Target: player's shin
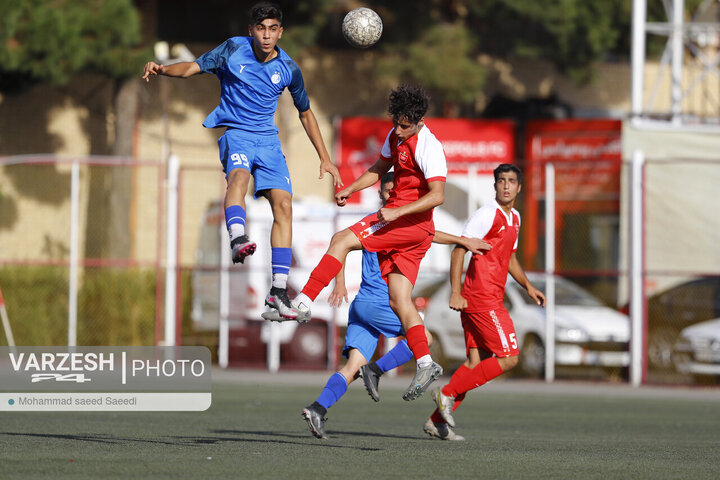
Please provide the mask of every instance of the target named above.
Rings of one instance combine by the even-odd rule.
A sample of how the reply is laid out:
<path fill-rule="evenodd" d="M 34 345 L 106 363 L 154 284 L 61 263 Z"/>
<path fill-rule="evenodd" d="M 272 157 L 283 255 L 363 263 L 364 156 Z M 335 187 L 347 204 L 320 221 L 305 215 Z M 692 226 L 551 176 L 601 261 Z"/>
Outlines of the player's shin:
<path fill-rule="evenodd" d="M 326 287 L 339 272 L 342 267 L 342 263 L 331 255 L 325 254 L 319 263 L 312 272 L 306 284 L 302 290 L 302 294 L 306 295 L 311 301 L 315 300 L 324 287 Z"/>

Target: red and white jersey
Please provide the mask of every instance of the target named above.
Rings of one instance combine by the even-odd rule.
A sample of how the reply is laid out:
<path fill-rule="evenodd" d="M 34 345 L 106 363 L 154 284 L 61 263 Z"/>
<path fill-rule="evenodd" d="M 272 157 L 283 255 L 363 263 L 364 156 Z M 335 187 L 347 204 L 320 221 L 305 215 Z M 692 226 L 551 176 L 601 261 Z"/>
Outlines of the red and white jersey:
<path fill-rule="evenodd" d="M 394 186 L 390 192 L 386 207 L 394 208 L 414 202 L 429 192 L 428 183 L 434 181 L 445 181 L 447 174 L 446 158 L 441 144 L 425 125 L 419 132 L 403 142 L 399 142 L 393 128 L 389 133 L 381 150 L 381 157 L 387 161 L 392 161 L 394 168 Z M 433 214 L 433 209 L 423 212 L 405 216 L 430 233 L 434 233 Z"/>
<path fill-rule="evenodd" d="M 475 212 L 465 225 L 461 236 L 471 238 L 481 238 L 492 245 L 491 250 L 481 255 L 473 255 L 469 264 L 462 291 L 462 296 L 468 301 L 468 307 L 464 310 L 470 312 L 487 311 L 502 306 L 510 259 L 512 255 L 517 249 L 520 224 L 520 216 L 518 211 L 513 208 L 510 214 L 506 214 L 497 202 L 494 201 L 490 204 L 482 207 Z"/>

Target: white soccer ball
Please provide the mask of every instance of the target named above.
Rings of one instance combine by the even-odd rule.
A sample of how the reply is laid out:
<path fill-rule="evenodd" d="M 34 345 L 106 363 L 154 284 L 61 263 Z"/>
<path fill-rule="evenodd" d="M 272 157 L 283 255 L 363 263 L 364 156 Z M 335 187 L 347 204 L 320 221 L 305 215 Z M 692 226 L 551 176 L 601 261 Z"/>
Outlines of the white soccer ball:
<path fill-rule="evenodd" d="M 371 9 L 362 7 L 351 10 L 345 15 L 342 25 L 342 33 L 348 43 L 355 47 L 362 48 L 370 47 L 380 39 L 382 33 L 383 27 L 382 21 L 379 15 Z"/>

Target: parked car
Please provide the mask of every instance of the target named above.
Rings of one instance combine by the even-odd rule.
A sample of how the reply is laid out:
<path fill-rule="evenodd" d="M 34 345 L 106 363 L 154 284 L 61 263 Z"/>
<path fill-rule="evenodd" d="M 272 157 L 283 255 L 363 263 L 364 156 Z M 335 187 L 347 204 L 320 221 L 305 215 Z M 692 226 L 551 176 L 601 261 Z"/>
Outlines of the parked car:
<path fill-rule="evenodd" d="M 628 316 L 606 306 L 589 293 L 563 277 L 556 277 L 555 362 L 557 366 L 580 367 L 600 367 L 606 370 L 623 369 L 629 365 L 629 352 L 630 322 Z M 517 368 L 521 373 L 533 377 L 544 376 L 546 334 L 545 330 L 546 314 L 509 275 L 503 302 L 514 323 L 520 350 L 520 362 Z M 449 367 L 465 359 L 466 352 L 459 312 L 449 309 L 450 283 L 448 279 L 429 301 L 424 314 L 425 324 L 436 340 L 433 345 L 434 355 Z M 541 291 L 545 291 L 545 275 L 527 272 L 528 279 Z"/>
<path fill-rule="evenodd" d="M 673 352 L 676 343 L 681 336 L 681 331 L 690 325 L 720 317 L 720 277 L 705 277 L 692 280 L 663 291 L 648 298 L 648 363 L 650 368 L 667 371 L 676 368 Z"/>
<path fill-rule="evenodd" d="M 704 383 L 708 380 L 720 380 L 720 317 L 687 327 L 681 331 L 679 339 L 675 345 L 673 358 L 676 367 L 679 372 L 691 375 L 699 383 Z"/>

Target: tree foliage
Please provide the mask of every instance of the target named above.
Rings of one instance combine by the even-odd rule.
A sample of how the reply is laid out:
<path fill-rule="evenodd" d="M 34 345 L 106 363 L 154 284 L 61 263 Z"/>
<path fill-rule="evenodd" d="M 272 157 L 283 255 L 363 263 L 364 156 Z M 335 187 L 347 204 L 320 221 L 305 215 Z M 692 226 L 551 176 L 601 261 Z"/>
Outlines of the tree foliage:
<path fill-rule="evenodd" d="M 137 74 L 149 51 L 137 47 L 140 41 L 140 22 L 138 13 L 130 0 L 0 0 L 0 90 L 11 90 L 25 87 L 33 83 L 65 84 L 74 73 L 87 71 L 102 72 L 114 78 L 122 78 Z"/>

